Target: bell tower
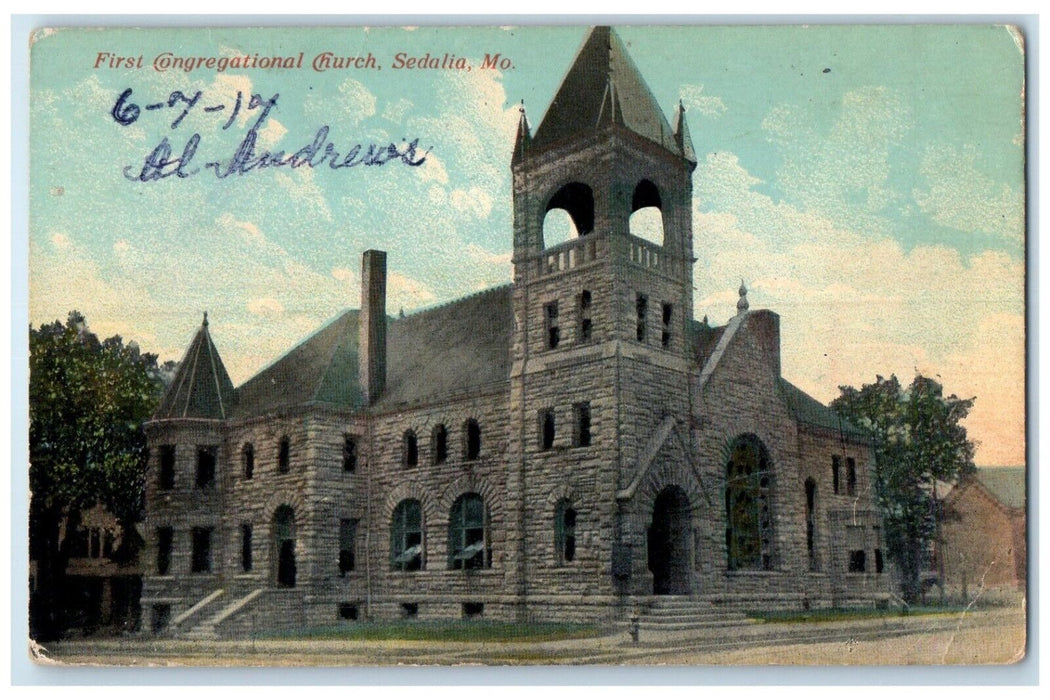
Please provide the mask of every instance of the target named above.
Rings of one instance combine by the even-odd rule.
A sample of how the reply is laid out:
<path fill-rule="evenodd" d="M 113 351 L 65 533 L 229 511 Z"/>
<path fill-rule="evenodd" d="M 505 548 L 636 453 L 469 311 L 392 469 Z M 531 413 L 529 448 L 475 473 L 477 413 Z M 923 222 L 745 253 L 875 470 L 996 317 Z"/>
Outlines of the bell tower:
<path fill-rule="evenodd" d="M 615 552 L 634 529 L 616 496 L 630 481 L 643 447 L 667 416 L 688 414 L 689 326 L 692 316 L 692 174 L 697 162 L 680 104 L 672 128 L 616 33 L 607 26 L 591 29 L 539 126 L 533 131 L 522 105 L 512 159 L 514 226 L 512 305 L 514 314 L 511 381 L 512 431 L 510 451 L 520 459 L 507 476 L 508 501 L 517 505 L 517 527 L 512 530 L 508 572 L 522 603 L 530 598 L 529 583 L 539 573 L 563 590 L 598 595 L 625 594 L 629 582 Z M 609 574 L 580 590 L 578 574 L 581 567 Z M 555 236 L 555 216 L 571 231 L 566 241 Z M 560 550 L 571 530 L 574 551 Z M 572 524 L 558 520 L 571 511 Z M 551 519 L 559 536 L 551 538 Z M 627 568 L 646 565 L 642 558 Z"/>
<path fill-rule="evenodd" d="M 617 339 L 680 354 L 685 352 L 685 332 L 692 315 L 693 240 L 691 223 L 692 177 L 696 159 L 681 103 L 676 110 L 672 128 L 616 33 L 607 26 L 591 30 L 533 136 L 523 105 L 512 160 L 514 208 L 514 280 L 520 303 L 515 310 L 529 331 L 515 335 L 523 353 L 555 351 L 564 346 Z M 568 241 L 553 241 L 551 212 L 558 211 L 572 230 Z"/>

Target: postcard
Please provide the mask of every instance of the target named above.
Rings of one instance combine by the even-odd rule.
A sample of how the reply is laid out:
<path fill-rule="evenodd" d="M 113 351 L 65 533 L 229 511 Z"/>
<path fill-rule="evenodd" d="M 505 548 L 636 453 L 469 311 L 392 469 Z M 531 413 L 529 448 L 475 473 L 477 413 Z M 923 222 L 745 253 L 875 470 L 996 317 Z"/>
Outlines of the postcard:
<path fill-rule="evenodd" d="M 990 25 L 653 26 L 42 28 L 31 35 L 29 233 L 29 644 L 38 662 L 115 665 L 1008 664 L 1025 658 L 1027 596 L 1025 354 L 1025 38 L 1018 27 Z"/>

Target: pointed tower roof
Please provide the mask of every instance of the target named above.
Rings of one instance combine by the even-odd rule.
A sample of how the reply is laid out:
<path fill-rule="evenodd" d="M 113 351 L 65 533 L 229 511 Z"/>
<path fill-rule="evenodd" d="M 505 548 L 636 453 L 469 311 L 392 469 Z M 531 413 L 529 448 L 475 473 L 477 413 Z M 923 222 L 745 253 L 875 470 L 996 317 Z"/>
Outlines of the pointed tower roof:
<path fill-rule="evenodd" d="M 532 139 L 530 129 L 525 110 L 524 99 L 519 109 L 520 114 L 515 143 L 514 151 L 512 157 L 512 165 L 517 163 L 524 159 L 526 152 L 531 147 Z"/>
<path fill-rule="evenodd" d="M 234 400 L 234 388 L 208 330 L 208 319 L 205 311 L 202 324 L 177 369 L 173 380 L 154 415 L 153 420 L 185 418 L 225 419 L 229 416 Z"/>
<path fill-rule="evenodd" d="M 589 34 L 562 83 L 532 141 L 533 146 L 542 147 L 572 136 L 594 130 L 604 124 L 617 123 L 641 136 L 659 144 L 676 154 L 684 155 L 666 118 L 617 34 L 609 27 L 595 27 Z"/>
<path fill-rule="evenodd" d="M 691 163 L 696 164 L 697 160 L 685 115 L 685 108 L 680 100 L 675 115 L 673 130 L 675 139 L 684 158 Z"/>

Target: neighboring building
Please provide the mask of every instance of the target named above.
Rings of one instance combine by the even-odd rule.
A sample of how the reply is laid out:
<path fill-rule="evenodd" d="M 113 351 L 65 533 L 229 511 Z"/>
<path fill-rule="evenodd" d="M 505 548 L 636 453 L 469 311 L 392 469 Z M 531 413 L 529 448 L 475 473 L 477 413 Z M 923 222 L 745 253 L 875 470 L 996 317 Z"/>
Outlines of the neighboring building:
<path fill-rule="evenodd" d="M 153 630 L 242 636 L 260 628 L 331 624 L 341 619 L 488 617 L 508 619 L 609 620 L 666 593 L 726 607 L 757 608 L 873 604 L 890 596 L 891 578 L 884 572 L 879 519 L 874 511 L 868 438 L 781 377 L 779 316 L 768 310 L 751 311 L 742 286 L 736 314 L 724 327 L 693 320 L 692 173 L 697 161 L 681 105 L 670 126 L 614 31 L 599 27 L 590 33 L 534 136 L 523 111 L 513 152 L 513 282 L 400 319 L 386 316 L 386 253 L 364 253 L 360 310 L 348 310 L 235 390 L 213 343 L 206 316 L 147 432 L 152 454 L 147 485 L 147 550 L 143 605 Z M 544 218 L 554 208 L 566 211 L 579 235 L 559 245 L 545 245 Z M 659 214 L 663 243 L 632 235 L 631 214 L 643 209 Z"/>
<path fill-rule="evenodd" d="M 139 628 L 139 602 L 142 586 L 142 572 L 137 557 L 126 561 L 118 556 L 123 539 L 128 536 L 113 515 L 101 505 L 95 506 L 79 513 L 75 520 L 66 519 L 61 526 L 59 538 L 67 546 L 68 561 L 57 601 L 61 609 L 61 617 L 69 631 L 91 632 L 104 628 L 114 631 L 133 631 Z M 30 590 L 35 590 L 37 561 L 30 561 Z M 132 532 L 131 537 L 138 537 L 138 533 Z"/>
<path fill-rule="evenodd" d="M 948 493 L 944 501 L 945 516 L 941 525 L 941 544 L 938 551 L 944 572 L 945 593 L 949 598 L 959 600 L 998 600 L 1007 599 L 1026 592 L 1026 476 L 1024 467 L 980 468 L 974 474 L 965 478 Z"/>

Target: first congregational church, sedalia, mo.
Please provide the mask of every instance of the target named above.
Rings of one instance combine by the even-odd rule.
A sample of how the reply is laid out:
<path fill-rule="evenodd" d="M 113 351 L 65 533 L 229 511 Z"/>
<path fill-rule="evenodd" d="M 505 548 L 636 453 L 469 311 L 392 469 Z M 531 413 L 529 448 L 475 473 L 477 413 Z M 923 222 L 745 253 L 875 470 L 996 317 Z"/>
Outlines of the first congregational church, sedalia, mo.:
<path fill-rule="evenodd" d="M 751 310 L 742 285 L 736 315 L 720 328 L 693 319 L 692 173 L 698 161 L 680 104 L 670 125 L 614 30 L 592 29 L 534 134 L 522 113 L 513 150 L 513 282 L 396 319 L 386 311 L 387 254 L 372 249 L 363 254 L 360 309 L 347 310 L 239 387 L 233 387 L 204 319 L 147 429 L 150 452 L 146 497 L 143 607 L 147 631 L 202 638 L 396 618 L 615 621 L 637 612 L 654 617 L 672 603 L 680 622 L 754 609 L 873 605 L 887 601 L 892 587 L 874 502 L 869 438 L 781 377 L 779 316 L 769 310 Z M 579 235 L 557 245 L 544 245 L 544 216 L 554 208 L 566 211 Z M 630 234 L 631 213 L 652 206 L 660 211 L 663 245 Z"/>

